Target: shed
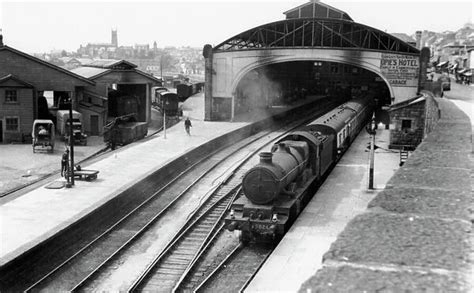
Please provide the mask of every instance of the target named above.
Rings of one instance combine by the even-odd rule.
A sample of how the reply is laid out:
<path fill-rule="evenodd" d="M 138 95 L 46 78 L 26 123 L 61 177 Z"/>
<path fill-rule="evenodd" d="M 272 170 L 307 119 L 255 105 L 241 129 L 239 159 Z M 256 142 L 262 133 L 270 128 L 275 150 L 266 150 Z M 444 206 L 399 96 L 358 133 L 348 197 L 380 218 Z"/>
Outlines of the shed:
<path fill-rule="evenodd" d="M 439 112 L 437 103 L 434 98 L 432 93 L 423 91 L 420 95 L 411 99 L 392 105 L 389 110 L 391 124 L 390 131 L 390 141 L 389 148 L 409 150 L 414 150 L 421 142 L 426 135 L 431 131 L 439 117 Z"/>
<path fill-rule="evenodd" d="M 92 62 L 84 66 L 77 68 L 71 71 L 95 82 L 94 86 L 86 87 L 84 94 L 78 99 L 80 107 L 89 112 L 90 120 L 85 114 L 84 121 L 85 130 L 89 133 L 103 133 L 103 126 L 109 120 L 117 116 L 117 113 L 126 114 L 127 109 L 117 109 L 117 107 L 123 107 L 123 105 L 130 105 L 130 101 L 122 101 L 125 99 L 133 100 L 138 122 L 150 122 L 151 116 L 151 107 L 153 94 L 151 89 L 157 85 L 161 85 L 161 81 L 151 75 L 137 69 L 137 65 L 125 60 L 100 59 Z M 99 119 L 98 123 L 94 122 Z"/>

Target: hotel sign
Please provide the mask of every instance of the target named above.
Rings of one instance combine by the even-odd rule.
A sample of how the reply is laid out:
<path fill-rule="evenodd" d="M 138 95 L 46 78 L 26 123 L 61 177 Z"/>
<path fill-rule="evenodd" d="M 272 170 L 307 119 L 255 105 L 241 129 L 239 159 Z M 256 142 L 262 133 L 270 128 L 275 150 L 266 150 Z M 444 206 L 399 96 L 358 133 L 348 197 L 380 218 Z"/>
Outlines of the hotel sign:
<path fill-rule="evenodd" d="M 404 55 L 392 54 L 388 54 L 382 53 L 380 66 L 381 72 L 386 78 L 392 86 L 401 87 L 417 87 L 418 83 L 419 63 L 419 57 L 417 56 Z"/>

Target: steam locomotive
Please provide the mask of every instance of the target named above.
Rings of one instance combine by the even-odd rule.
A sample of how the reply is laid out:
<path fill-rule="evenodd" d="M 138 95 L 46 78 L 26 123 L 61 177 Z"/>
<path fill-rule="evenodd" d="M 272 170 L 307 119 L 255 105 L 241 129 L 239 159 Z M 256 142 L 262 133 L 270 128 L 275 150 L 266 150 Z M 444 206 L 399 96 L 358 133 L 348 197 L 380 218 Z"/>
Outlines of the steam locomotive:
<path fill-rule="evenodd" d="M 260 152 L 260 162 L 249 170 L 243 177 L 242 189 L 245 196 L 241 196 L 232 204 L 230 213 L 225 220 L 227 229 L 231 231 L 240 229 L 242 242 L 276 242 L 280 240 L 312 197 L 318 186 L 370 118 L 373 111 L 373 100 L 369 98 L 359 98 L 348 101 L 301 128 L 283 137 L 273 145 L 270 152 Z"/>

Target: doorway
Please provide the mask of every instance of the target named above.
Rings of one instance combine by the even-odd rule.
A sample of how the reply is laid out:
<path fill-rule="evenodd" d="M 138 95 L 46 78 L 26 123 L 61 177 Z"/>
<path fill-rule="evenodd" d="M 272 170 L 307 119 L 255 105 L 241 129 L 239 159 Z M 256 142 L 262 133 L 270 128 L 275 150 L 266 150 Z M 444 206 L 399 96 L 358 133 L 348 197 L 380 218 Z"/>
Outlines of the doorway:
<path fill-rule="evenodd" d="M 91 115 L 90 118 L 90 133 L 92 136 L 96 136 L 99 135 L 99 116 L 97 115 Z"/>

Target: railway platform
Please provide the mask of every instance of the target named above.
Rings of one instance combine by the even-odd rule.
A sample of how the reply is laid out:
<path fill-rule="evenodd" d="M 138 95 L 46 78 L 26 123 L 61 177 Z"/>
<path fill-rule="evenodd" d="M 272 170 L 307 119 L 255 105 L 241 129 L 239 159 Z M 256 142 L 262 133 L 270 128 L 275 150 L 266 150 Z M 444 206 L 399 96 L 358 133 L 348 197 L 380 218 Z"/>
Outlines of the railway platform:
<path fill-rule="evenodd" d="M 0 268 L 5 266 L 20 256 L 59 233 L 86 216 L 144 178 L 176 159 L 213 140 L 250 125 L 252 121 L 248 122 L 214 122 L 204 121 L 204 98 L 202 94 L 189 98 L 184 105 L 184 116 L 189 117 L 192 122 L 191 135 L 187 135 L 182 121 L 166 130 L 166 138 L 162 131 L 143 141 L 133 143 L 109 153 L 89 165 L 85 164 L 81 168 L 99 171 L 97 179 L 90 181 L 76 180 L 73 188 L 44 188 L 53 182 L 48 182 L 38 188 L 32 190 L 0 205 L 1 244 L 0 249 Z M 305 100 L 288 108 L 282 108 L 260 113 L 254 119 L 263 119 L 316 100 L 322 97 L 309 97 Z M 54 181 L 64 183 L 64 179 L 58 176 Z"/>

